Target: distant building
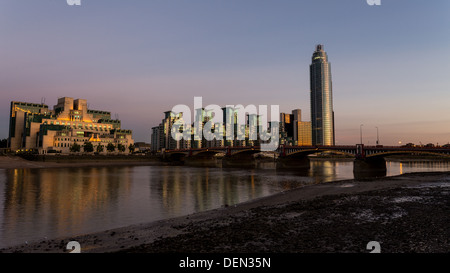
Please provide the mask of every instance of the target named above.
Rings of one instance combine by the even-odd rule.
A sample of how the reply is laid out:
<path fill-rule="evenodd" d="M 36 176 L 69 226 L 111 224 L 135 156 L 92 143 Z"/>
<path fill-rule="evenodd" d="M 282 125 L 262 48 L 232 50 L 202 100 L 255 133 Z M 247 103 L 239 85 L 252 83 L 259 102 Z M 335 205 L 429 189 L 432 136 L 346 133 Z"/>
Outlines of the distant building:
<path fill-rule="evenodd" d="M 163 124 L 161 124 L 158 126 L 152 127 L 151 142 L 151 151 L 155 151 L 156 152 L 161 151 L 162 147 L 163 149 L 164 139 L 163 135 L 164 131 L 163 128 Z"/>
<path fill-rule="evenodd" d="M 292 111 L 292 114 L 280 113 L 280 144 L 292 145 L 307 146 L 312 145 L 311 130 L 311 122 L 302 121 L 301 114 L 301 109 L 296 109 Z"/>
<path fill-rule="evenodd" d="M 135 142 L 134 145 L 135 148 L 135 152 L 146 152 L 151 151 L 151 144 L 143 142 Z"/>
<path fill-rule="evenodd" d="M 70 153 L 70 149 L 75 143 L 81 146 L 81 152 L 85 142 L 91 142 L 94 147 L 94 151 L 98 151 L 96 146 L 102 145 L 104 154 L 106 152 L 106 146 L 111 142 L 116 148 L 120 145 L 124 145 L 127 152 L 130 144 L 134 144 L 131 130 L 122 130 L 120 120 L 115 120 L 111 119 L 111 113 L 106 111 L 101 111 L 88 109 L 86 100 L 64 97 L 59 99 L 53 110 L 50 110 L 47 105 L 31 103 L 12 101 L 10 111 L 10 125 L 8 143 L 8 147 L 13 151 L 33 151 L 43 154 L 51 152 Z"/>
<path fill-rule="evenodd" d="M 308 122 L 302 121 L 301 113 L 301 109 L 296 109 L 292 111 L 292 114 L 294 122 L 294 134 L 293 134 L 295 145 L 302 146 L 308 146 L 312 145 L 312 139 L 311 122 Z"/>
<path fill-rule="evenodd" d="M 280 132 L 280 144 L 291 145 L 295 145 L 294 140 L 294 115 L 285 113 L 280 113 L 279 134 Z"/>
<path fill-rule="evenodd" d="M 300 121 L 296 122 L 296 132 L 295 137 L 296 137 L 295 141 L 298 146 L 311 146 L 312 144 L 311 126 L 311 122 L 305 122 Z"/>
<path fill-rule="evenodd" d="M 171 132 L 173 126 L 178 119 L 182 118 L 182 113 L 174 114 L 170 111 L 166 111 L 164 114 L 164 118 L 158 126 L 152 127 L 151 142 L 151 151 L 158 152 L 165 150 L 189 148 L 191 144 L 189 140 L 187 141 L 183 139 L 178 141 L 172 138 Z"/>
<path fill-rule="evenodd" d="M 220 132 L 222 137 L 218 139 L 207 140 L 203 132 L 205 124 L 210 121 L 213 116 L 213 110 L 195 109 L 195 121 L 191 124 L 190 139 L 183 139 L 176 141 L 171 134 L 172 128 L 176 121 L 182 118 L 182 113 L 176 114 L 166 110 L 164 118 L 158 126 L 152 127 L 151 144 L 151 150 L 154 152 L 159 152 L 163 150 L 197 148 L 222 147 L 251 146 L 260 146 L 260 136 L 258 133 L 258 129 L 261 124 L 260 116 L 253 114 L 245 114 L 244 124 L 238 124 L 238 108 L 233 108 L 227 107 L 222 109 L 223 119 L 223 123 L 219 126 L 214 124 L 211 129 L 213 133 Z M 238 131 L 242 133 L 242 137 L 238 137 Z M 251 132 L 255 133 L 251 138 L 250 135 Z M 227 127 L 226 124 L 232 124 Z M 196 137 L 203 136 L 200 138 Z"/>
<path fill-rule="evenodd" d="M 312 134 L 312 145 L 335 145 L 334 117 L 332 91 L 331 64 L 329 63 L 327 54 L 324 50 L 322 45 L 317 45 L 312 57 L 312 63 L 310 66 L 310 91 Z"/>

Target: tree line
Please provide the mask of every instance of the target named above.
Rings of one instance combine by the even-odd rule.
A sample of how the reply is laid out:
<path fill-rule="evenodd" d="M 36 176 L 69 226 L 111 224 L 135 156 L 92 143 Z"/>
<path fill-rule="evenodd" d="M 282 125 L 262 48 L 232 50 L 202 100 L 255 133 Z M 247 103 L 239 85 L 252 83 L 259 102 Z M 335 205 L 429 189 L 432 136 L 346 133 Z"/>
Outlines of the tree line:
<path fill-rule="evenodd" d="M 98 153 L 104 152 L 104 148 L 109 152 L 114 152 L 116 149 L 120 152 L 125 152 L 126 148 L 126 146 L 122 144 L 118 144 L 117 147 L 112 143 L 107 143 L 109 144 L 105 146 L 100 144 L 94 147 L 94 145 L 90 142 L 86 142 L 82 145 L 78 145 L 80 144 L 74 143 L 70 148 L 70 152 L 80 152 L 82 147 L 84 152 L 89 153 L 94 152 L 94 150 Z M 131 143 L 128 147 L 130 153 L 133 153 L 136 147 L 132 144 Z"/>
<path fill-rule="evenodd" d="M 1 139 L 0 142 L 0 148 L 7 148 L 7 146 L 8 140 L 6 139 Z"/>
<path fill-rule="evenodd" d="M 122 144 L 118 144 L 117 147 L 112 143 L 107 143 L 109 144 L 105 146 L 100 144 L 94 147 L 92 143 L 87 141 L 82 145 L 75 143 L 70 147 L 70 152 L 80 152 L 82 148 L 84 150 L 82 151 L 89 153 L 94 152 L 94 150 L 98 153 L 104 152 L 105 148 L 108 152 L 114 152 L 116 149 L 120 152 L 125 152 L 126 148 L 126 146 Z M 8 143 L 7 139 L 1 139 L 0 142 L 0 148 L 7 148 L 8 144 Z M 131 143 L 128 147 L 130 153 L 133 153 L 135 149 L 135 146 Z"/>

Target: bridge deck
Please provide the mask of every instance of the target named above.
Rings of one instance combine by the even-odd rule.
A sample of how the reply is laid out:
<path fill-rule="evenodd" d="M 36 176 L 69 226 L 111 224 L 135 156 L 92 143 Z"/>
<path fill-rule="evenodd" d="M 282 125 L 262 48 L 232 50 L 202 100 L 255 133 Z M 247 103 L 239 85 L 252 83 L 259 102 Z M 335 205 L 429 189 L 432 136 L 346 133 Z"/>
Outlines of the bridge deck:
<path fill-rule="evenodd" d="M 358 157 L 380 157 L 398 154 L 425 154 L 446 156 L 450 156 L 450 147 L 416 147 L 394 146 L 375 146 L 353 145 L 327 146 L 288 146 L 282 145 L 272 152 L 278 153 L 282 156 L 289 156 L 294 154 L 303 153 L 308 154 L 328 151 L 342 153 Z M 166 150 L 165 153 L 175 153 L 194 154 L 211 151 L 212 152 L 222 152 L 230 154 L 233 154 L 237 152 L 248 150 L 260 151 L 261 150 L 260 146 L 237 146 L 233 147 L 216 147 L 198 148 L 184 149 Z"/>

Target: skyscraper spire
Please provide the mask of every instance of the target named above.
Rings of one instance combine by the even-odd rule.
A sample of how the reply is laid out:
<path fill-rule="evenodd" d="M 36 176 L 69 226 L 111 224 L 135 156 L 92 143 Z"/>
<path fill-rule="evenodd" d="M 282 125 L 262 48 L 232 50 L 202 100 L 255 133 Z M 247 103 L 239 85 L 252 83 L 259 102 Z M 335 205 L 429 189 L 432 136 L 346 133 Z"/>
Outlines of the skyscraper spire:
<path fill-rule="evenodd" d="M 318 44 L 315 51 L 312 56 L 312 63 L 310 66 L 310 91 L 311 113 L 312 137 L 312 145 L 335 145 L 334 120 L 334 116 L 332 94 L 331 65 L 328 61 L 328 57 L 322 44 Z"/>

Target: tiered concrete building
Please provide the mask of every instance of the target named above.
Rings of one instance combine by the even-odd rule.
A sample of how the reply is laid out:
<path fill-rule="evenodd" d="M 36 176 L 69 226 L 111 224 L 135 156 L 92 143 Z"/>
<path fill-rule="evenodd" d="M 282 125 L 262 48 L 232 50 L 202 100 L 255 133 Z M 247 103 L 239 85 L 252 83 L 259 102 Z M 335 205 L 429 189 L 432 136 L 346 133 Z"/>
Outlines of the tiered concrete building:
<path fill-rule="evenodd" d="M 87 142 L 91 142 L 94 147 L 94 151 L 99 151 L 95 148 L 100 145 L 104 147 L 102 152 L 107 153 L 107 144 L 112 143 L 116 148 L 120 145 L 125 146 L 125 152 L 128 152 L 129 145 L 134 143 L 131 130 L 125 130 L 121 129 L 121 121 L 116 119 L 111 119 L 111 113 L 106 111 L 101 111 L 88 109 L 86 100 L 64 97 L 59 99 L 57 104 L 51 111 L 47 105 L 13 101 L 11 102 L 10 117 L 10 128 L 9 132 L 8 145 L 11 151 L 32 151 L 44 154 L 55 152 L 60 153 L 70 153 L 72 145 L 77 144 L 82 147 Z"/>

